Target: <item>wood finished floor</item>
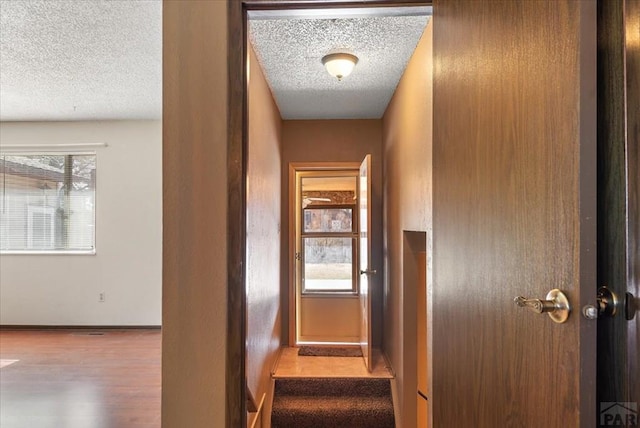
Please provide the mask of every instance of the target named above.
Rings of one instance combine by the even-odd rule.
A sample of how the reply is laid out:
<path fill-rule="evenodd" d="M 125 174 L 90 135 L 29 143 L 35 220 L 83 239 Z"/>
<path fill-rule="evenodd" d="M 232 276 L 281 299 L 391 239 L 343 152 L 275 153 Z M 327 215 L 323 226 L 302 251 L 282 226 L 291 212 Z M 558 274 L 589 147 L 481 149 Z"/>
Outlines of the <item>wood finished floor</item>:
<path fill-rule="evenodd" d="M 365 368 L 363 357 L 330 357 L 308 356 L 297 356 L 298 348 L 291 347 L 283 349 L 273 378 L 306 377 L 345 377 L 368 378 L 394 378 L 388 369 L 382 355 L 379 351 L 375 350 L 373 356 L 374 364 L 374 368 L 371 373 Z"/>
<path fill-rule="evenodd" d="M 161 375 L 161 330 L 49 330 L 41 331 L 19 330 L 0 330 L 0 359 L 17 361 L 0 369 L 0 427 L 8 428 L 160 428 Z M 95 331 L 104 335 L 92 335 Z"/>

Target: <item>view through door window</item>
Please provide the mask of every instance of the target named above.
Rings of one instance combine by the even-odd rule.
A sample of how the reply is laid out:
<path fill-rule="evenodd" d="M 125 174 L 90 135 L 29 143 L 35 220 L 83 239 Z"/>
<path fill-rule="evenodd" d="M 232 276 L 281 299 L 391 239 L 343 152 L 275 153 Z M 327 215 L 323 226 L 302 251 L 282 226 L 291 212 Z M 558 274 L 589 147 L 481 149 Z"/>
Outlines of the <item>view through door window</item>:
<path fill-rule="evenodd" d="M 356 175 L 335 177 L 301 177 L 301 247 L 303 293 L 349 292 L 354 294 L 357 290 L 355 273 L 354 275 L 357 248 L 356 190 Z"/>

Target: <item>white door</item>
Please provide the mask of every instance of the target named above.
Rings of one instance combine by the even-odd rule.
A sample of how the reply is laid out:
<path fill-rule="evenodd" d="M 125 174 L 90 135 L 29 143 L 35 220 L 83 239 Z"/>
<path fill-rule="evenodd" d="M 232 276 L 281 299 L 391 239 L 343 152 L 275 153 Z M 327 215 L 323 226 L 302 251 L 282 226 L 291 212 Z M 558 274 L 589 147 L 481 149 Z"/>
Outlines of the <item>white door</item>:
<path fill-rule="evenodd" d="M 367 155 L 361 164 L 359 175 L 359 257 L 359 288 L 361 321 L 360 342 L 365 363 L 370 372 L 372 369 L 372 354 L 371 343 L 372 339 L 371 322 L 372 295 L 369 288 L 369 276 L 376 273 L 370 263 L 371 245 L 370 235 L 371 217 L 371 155 Z"/>

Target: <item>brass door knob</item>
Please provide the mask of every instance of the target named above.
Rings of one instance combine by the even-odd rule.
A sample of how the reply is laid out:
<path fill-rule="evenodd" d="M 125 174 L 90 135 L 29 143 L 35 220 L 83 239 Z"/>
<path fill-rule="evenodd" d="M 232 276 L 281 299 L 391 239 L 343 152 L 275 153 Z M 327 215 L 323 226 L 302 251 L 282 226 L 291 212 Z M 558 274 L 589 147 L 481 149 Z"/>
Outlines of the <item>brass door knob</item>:
<path fill-rule="evenodd" d="M 571 309 L 569 302 L 565 294 L 561 291 L 557 289 L 552 289 L 547 295 L 545 300 L 537 299 L 528 299 L 518 295 L 514 300 L 515 304 L 520 307 L 527 308 L 538 314 L 547 313 L 552 320 L 557 323 L 564 323 L 568 319 Z"/>

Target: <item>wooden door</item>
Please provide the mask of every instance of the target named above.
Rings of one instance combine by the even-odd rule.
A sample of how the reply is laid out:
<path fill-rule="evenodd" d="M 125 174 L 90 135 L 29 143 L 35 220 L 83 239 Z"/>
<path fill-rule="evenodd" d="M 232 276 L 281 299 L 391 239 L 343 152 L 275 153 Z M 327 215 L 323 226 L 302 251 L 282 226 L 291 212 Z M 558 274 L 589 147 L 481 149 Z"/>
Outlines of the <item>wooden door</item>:
<path fill-rule="evenodd" d="M 594 427 L 596 419 L 595 394 L 596 322 L 580 315 L 582 306 L 596 303 L 596 2 L 567 0 L 535 1 L 484 1 L 438 0 L 434 1 L 434 78 L 433 193 L 434 225 L 432 321 L 431 427 Z M 542 299 L 555 287 L 565 292 L 573 308 L 568 321 L 562 324 L 555 323 L 545 314 L 537 314 L 513 304 L 516 296 Z"/>
<path fill-rule="evenodd" d="M 372 369 L 372 342 L 371 319 L 372 297 L 369 287 L 370 283 L 369 276 L 376 273 L 371 266 L 371 241 L 370 237 L 371 221 L 371 203 L 372 199 L 371 188 L 371 155 L 367 155 L 360 166 L 359 173 L 359 272 L 359 294 L 361 319 L 360 342 L 365 363 L 370 372 Z"/>

